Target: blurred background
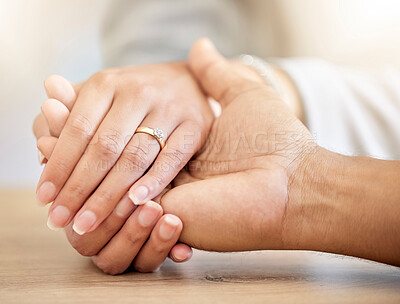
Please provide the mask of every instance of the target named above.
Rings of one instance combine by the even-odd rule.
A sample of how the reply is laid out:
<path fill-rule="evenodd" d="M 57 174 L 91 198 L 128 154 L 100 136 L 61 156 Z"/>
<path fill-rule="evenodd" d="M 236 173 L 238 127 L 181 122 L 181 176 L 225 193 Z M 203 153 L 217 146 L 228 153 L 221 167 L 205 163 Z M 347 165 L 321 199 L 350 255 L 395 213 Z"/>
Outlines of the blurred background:
<path fill-rule="evenodd" d="M 52 74 L 60 74 L 74 82 L 82 81 L 98 70 L 111 66 L 132 65 L 144 63 L 184 59 L 192 43 L 199 37 L 207 36 L 214 40 L 220 50 L 229 57 L 247 52 L 261 57 L 274 56 L 282 57 L 305 56 L 320 57 L 336 63 L 357 66 L 400 65 L 400 0 L 221 0 L 130 0 L 37 0 L 33 1 L 13 0 L 1 0 L 0 8 L 0 187 L 34 187 L 41 170 L 38 164 L 35 142 L 31 129 L 34 117 L 39 113 L 41 104 L 46 98 L 43 87 L 44 78 Z"/>

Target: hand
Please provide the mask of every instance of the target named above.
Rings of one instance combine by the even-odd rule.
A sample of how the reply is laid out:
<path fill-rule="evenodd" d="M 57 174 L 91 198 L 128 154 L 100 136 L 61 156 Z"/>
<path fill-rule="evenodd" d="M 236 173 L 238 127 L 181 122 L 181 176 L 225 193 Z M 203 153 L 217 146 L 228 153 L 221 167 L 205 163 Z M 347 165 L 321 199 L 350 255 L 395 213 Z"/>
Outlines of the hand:
<path fill-rule="evenodd" d="M 174 181 L 174 188 L 162 197 L 162 205 L 165 211 L 179 216 L 185 225 L 180 240 L 194 247 L 207 250 L 228 251 L 267 249 L 282 249 L 292 247 L 300 233 L 292 233 L 295 229 L 296 221 L 287 215 L 296 207 L 297 201 L 291 201 L 290 188 L 299 171 L 319 153 L 319 149 L 308 131 L 287 106 L 256 72 L 237 62 L 229 62 L 218 54 L 209 41 L 203 39 L 193 47 L 189 61 L 190 68 L 206 93 L 221 103 L 222 113 L 215 121 L 204 149 Z"/>
<path fill-rule="evenodd" d="M 140 209 L 122 217 L 120 212 L 114 212 L 94 231 L 82 236 L 75 233 L 72 228 L 72 223 L 65 228 L 68 239 L 73 247 L 81 254 L 87 256 L 93 256 L 94 263 L 105 272 L 112 274 L 122 273 L 132 264 L 133 268 L 142 272 L 156 271 L 168 255 L 174 262 L 184 262 L 190 259 L 192 252 L 191 248 L 184 244 L 175 244 L 182 229 L 182 224 L 179 218 L 171 215 L 160 216 L 161 208 L 158 204 L 150 203 L 140 208 L 146 208 L 145 214 L 151 214 L 160 219 L 149 226 L 143 226 L 139 218 Z M 79 87 L 58 76 L 51 76 L 45 80 L 46 93 L 50 99 L 45 101 L 42 106 L 42 113 L 36 117 L 33 127 L 34 133 L 38 141 L 39 159 L 40 164 L 49 160 L 61 131 L 64 127 L 69 115 L 69 111 L 66 105 L 72 106 L 76 97 L 75 92 Z M 123 209 L 131 211 L 131 203 L 126 196 L 119 205 Z M 118 235 L 115 241 L 109 242 L 114 235 Z M 117 241 L 125 236 L 124 242 Z M 122 256 L 118 253 L 122 251 L 126 254 Z"/>
<path fill-rule="evenodd" d="M 209 41 L 203 40 L 194 45 L 188 64 L 205 92 L 222 103 L 222 114 L 214 123 L 206 149 L 175 180 L 176 187 L 163 196 L 162 204 L 165 211 L 180 216 L 185 226 L 180 240 L 197 248 L 209 250 L 228 251 L 266 249 L 289 249 L 322 251 L 359 257 L 400 266 L 400 215 L 398 178 L 400 174 L 400 162 L 379 160 L 366 157 L 350 157 L 331 152 L 317 146 L 306 129 L 270 88 L 266 85 L 250 70 L 237 64 L 229 62 L 219 55 Z"/>
<path fill-rule="evenodd" d="M 161 206 L 155 202 L 150 201 L 136 208 L 134 212 L 127 218 L 122 218 L 113 212 L 97 229 L 92 232 L 82 235 L 78 235 L 72 228 L 72 224 L 69 224 L 65 229 L 69 241 L 74 248 L 83 255 L 92 257 L 93 262 L 101 269 L 108 274 L 118 274 L 122 273 L 132 266 L 133 269 L 142 272 L 152 272 L 157 271 L 168 255 L 174 262 L 184 262 L 190 259 L 192 253 L 191 248 L 184 244 L 176 244 L 182 229 L 182 223 L 179 218 L 171 214 L 163 215 Z"/>
<path fill-rule="evenodd" d="M 177 63 L 166 65 L 156 65 L 112 70 L 97 74 L 81 85 L 78 96 L 59 139 L 39 181 L 37 195 L 39 200 L 45 203 L 54 202 L 50 209 L 49 222 L 54 227 L 64 227 L 74 218 L 74 230 L 81 234 L 94 230 L 112 211 L 130 187 L 131 198 L 139 204 L 157 196 L 167 185 L 202 144 L 213 119 L 209 106 L 184 64 Z M 158 156 L 159 146 L 154 138 L 146 134 L 133 134 L 138 126 L 158 127 L 166 132 L 168 143 Z M 146 171 L 157 156 L 157 161 Z M 186 142 L 189 135 L 191 142 Z"/>

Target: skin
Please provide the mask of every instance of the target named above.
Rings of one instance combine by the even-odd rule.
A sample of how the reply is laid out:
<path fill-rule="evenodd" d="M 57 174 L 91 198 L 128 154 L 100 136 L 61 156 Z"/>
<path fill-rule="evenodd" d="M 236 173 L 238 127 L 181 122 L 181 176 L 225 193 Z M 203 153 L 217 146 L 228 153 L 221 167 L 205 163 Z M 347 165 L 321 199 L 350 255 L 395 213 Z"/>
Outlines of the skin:
<path fill-rule="evenodd" d="M 221 103 L 222 112 L 213 125 L 206 145 L 176 178 L 172 189 L 161 196 L 161 204 L 165 212 L 177 215 L 185 225 L 179 240 L 199 249 L 221 251 L 235 251 L 267 249 L 290 249 L 322 251 L 355 256 L 400 266 L 400 210 L 399 206 L 400 192 L 397 182 L 400 171 L 400 162 L 378 160 L 365 157 L 349 157 L 333 153 L 318 146 L 302 123 L 261 78 L 253 71 L 237 63 L 228 61 L 219 54 L 208 40 L 201 40 L 193 47 L 189 61 L 189 66 L 205 93 Z M 118 254 L 126 242 L 112 242 L 119 232 L 111 239 L 109 251 L 114 257 L 113 262 L 103 261 L 108 267 L 119 267 Z"/>
<path fill-rule="evenodd" d="M 400 162 L 379 160 L 366 157 L 348 157 L 331 152 L 317 146 L 304 126 L 267 86 L 256 78 L 244 67 L 228 61 L 219 54 L 208 40 L 200 40 L 193 48 L 188 64 L 206 93 L 222 103 L 222 114 L 216 120 L 210 133 L 209 145 L 175 181 L 175 187 L 162 197 L 162 205 L 165 211 L 179 216 L 185 225 L 180 240 L 194 247 L 206 250 L 227 251 L 266 249 L 290 249 L 323 251 L 354 256 L 400 266 L 400 189 L 397 184 L 400 173 Z M 234 143 L 266 131 L 267 135 L 263 137 L 264 148 L 258 149 L 248 140 L 249 146 Z M 228 139 L 219 150 L 213 148 L 224 139 Z"/>
<path fill-rule="evenodd" d="M 123 272 L 130 265 L 139 272 L 152 272 L 157 270 L 168 255 L 174 262 L 184 262 L 190 259 L 192 255 L 192 249 L 185 244 L 177 243 L 183 225 L 178 217 L 170 215 L 162 215 L 162 208 L 158 204 L 150 203 L 137 209 L 128 198 L 126 194 L 119 204 L 125 206 L 122 213 L 114 210 L 100 226 L 93 232 L 82 235 L 77 234 L 72 228 L 71 222 L 65 229 L 68 239 L 73 247 L 84 256 L 93 256 L 94 263 L 105 272 L 111 274 L 117 274 Z M 75 85 L 60 76 L 54 75 L 46 79 L 45 88 L 49 99 L 42 104 L 42 113 L 37 116 L 34 122 L 33 130 L 38 141 L 39 161 L 45 164 L 50 157 L 69 115 L 68 106 L 72 108 L 80 85 Z M 120 229 L 125 223 L 124 242 L 125 246 L 131 244 L 129 253 L 122 262 L 120 258 L 116 264 L 106 251 L 101 251 L 109 241 Z M 139 220 L 139 214 L 144 207 L 148 209 L 159 219 L 149 226 L 143 226 Z M 159 204 L 160 195 L 154 200 Z M 165 193 L 166 189 L 161 194 Z"/>
<path fill-rule="evenodd" d="M 77 233 L 82 234 L 95 230 L 111 213 L 129 189 L 129 199 L 136 204 L 142 204 L 160 194 L 185 164 L 202 145 L 213 120 L 213 115 L 205 98 L 184 63 L 172 63 L 138 67 L 114 69 L 99 72 L 73 90 L 65 90 L 66 102 L 61 105 L 54 106 L 55 100 L 50 99 L 43 104 L 42 110 L 47 116 L 56 115 L 64 117 L 70 112 L 62 129 L 51 126 L 59 137 L 40 179 L 38 184 L 37 195 L 38 200 L 45 204 L 53 202 L 49 214 L 49 226 L 55 228 L 65 227 L 74 219 L 73 228 Z M 168 143 L 162 152 L 156 139 L 149 135 L 135 132 L 138 126 L 157 127 L 163 130 Z M 53 102 L 53 107 L 48 106 Z"/>

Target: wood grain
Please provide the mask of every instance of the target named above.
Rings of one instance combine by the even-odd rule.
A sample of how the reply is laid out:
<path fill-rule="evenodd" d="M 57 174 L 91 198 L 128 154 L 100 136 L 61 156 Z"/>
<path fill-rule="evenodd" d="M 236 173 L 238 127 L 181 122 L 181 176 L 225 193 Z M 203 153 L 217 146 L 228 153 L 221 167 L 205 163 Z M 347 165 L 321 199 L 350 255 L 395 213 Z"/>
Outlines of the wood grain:
<path fill-rule="evenodd" d="M 93 266 L 88 258 L 81 257 L 68 244 L 62 231 L 54 233 L 46 228 L 47 210 L 35 203 L 33 191 L 9 190 L 2 190 L 0 196 L 0 303 L 149 303 L 153 302 L 196 303 L 387 303 L 400 303 L 400 269 L 386 265 L 347 257 L 309 252 L 291 252 L 275 251 L 227 254 L 209 253 L 196 251 L 193 258 L 190 262 L 178 265 L 169 261 L 165 263 L 160 272 L 153 274 L 130 273 L 117 276 L 110 276 L 102 273 Z"/>

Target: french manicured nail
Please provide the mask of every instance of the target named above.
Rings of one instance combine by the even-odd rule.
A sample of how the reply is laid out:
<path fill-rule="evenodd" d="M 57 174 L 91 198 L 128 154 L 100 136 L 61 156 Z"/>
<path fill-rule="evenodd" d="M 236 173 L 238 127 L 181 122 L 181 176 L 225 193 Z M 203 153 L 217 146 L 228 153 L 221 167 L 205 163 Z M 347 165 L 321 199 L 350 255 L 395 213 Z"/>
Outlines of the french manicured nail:
<path fill-rule="evenodd" d="M 158 217 L 161 212 L 160 211 L 161 207 L 156 203 L 151 201 L 148 201 L 142 208 L 138 216 L 138 220 L 139 224 L 143 227 L 148 227 L 154 224 Z"/>
<path fill-rule="evenodd" d="M 176 216 L 172 215 L 166 215 L 163 221 L 160 226 L 160 230 L 159 233 L 161 238 L 166 241 L 171 239 L 180 223 L 180 221 Z"/>
<path fill-rule="evenodd" d="M 118 217 L 124 218 L 128 217 L 131 213 L 136 207 L 129 198 L 128 195 L 125 195 L 118 204 L 114 210 L 114 211 Z"/>
<path fill-rule="evenodd" d="M 43 183 L 39 188 L 36 195 L 37 196 L 37 200 L 44 204 L 51 203 L 49 202 L 53 201 L 56 194 L 56 188 L 54 184 L 48 181 L 47 181 Z"/>
<path fill-rule="evenodd" d="M 43 165 L 45 162 L 45 158 L 41 151 L 39 149 L 38 151 L 38 159 L 39 165 Z"/>
<path fill-rule="evenodd" d="M 47 225 L 50 230 L 57 231 L 61 229 L 62 228 L 60 228 L 53 226 L 52 221 L 51 223 L 50 216 L 47 221 Z"/>
<path fill-rule="evenodd" d="M 59 228 L 63 228 L 68 220 L 70 216 L 70 212 L 69 209 L 64 206 L 59 206 L 55 207 L 49 215 L 47 223 L 48 228 L 52 230 L 56 230 Z"/>
<path fill-rule="evenodd" d="M 74 219 L 73 229 L 77 234 L 82 235 L 88 232 L 96 221 L 97 218 L 93 211 L 87 210 L 81 214 L 81 215 Z"/>
<path fill-rule="evenodd" d="M 138 205 L 143 204 L 147 201 L 144 200 L 147 198 L 149 192 L 147 187 L 145 186 L 139 186 L 139 187 L 130 192 L 129 197 L 135 205 Z"/>

